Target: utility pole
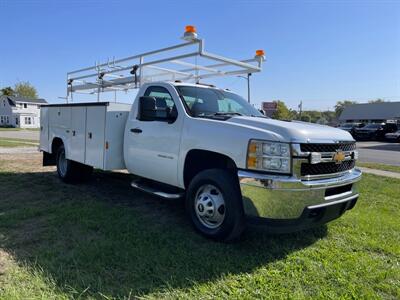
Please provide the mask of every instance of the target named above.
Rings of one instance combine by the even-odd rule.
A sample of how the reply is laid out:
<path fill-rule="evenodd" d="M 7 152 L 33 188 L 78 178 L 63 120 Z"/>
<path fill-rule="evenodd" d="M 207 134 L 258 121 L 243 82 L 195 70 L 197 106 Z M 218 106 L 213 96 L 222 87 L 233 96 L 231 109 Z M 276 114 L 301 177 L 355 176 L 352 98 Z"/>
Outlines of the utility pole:
<path fill-rule="evenodd" d="M 253 73 L 248 73 L 246 77 L 244 76 L 239 75 L 236 77 L 242 78 L 246 80 L 247 80 L 247 99 L 249 104 L 250 102 L 250 77 L 252 74 Z"/>
<path fill-rule="evenodd" d="M 301 122 L 302 110 L 302 102 L 301 100 L 299 106 L 298 104 L 299 112 L 299 118 Z"/>
<path fill-rule="evenodd" d="M 249 73 L 248 72 L 247 77 L 248 92 L 248 103 L 250 103 L 250 76 L 253 74 Z"/>

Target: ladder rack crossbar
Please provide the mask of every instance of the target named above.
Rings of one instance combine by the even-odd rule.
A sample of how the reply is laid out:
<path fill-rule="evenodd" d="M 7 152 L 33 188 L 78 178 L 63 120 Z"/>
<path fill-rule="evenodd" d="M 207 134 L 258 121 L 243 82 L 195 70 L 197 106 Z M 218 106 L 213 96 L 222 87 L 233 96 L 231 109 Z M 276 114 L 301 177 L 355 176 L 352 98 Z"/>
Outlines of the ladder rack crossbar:
<path fill-rule="evenodd" d="M 96 94 L 106 91 L 125 91 L 131 89 L 139 88 L 145 82 L 159 81 L 161 77 L 172 76 L 172 79 L 165 80 L 196 80 L 213 77 L 230 76 L 260 72 L 264 58 L 263 56 L 255 56 L 254 58 L 243 60 L 235 60 L 215 54 L 204 51 L 204 40 L 195 38 L 186 42 L 156 50 L 115 60 L 116 59 L 109 60 L 105 63 L 97 63 L 93 66 L 73 71 L 67 73 L 67 99 L 74 92 L 89 90 L 93 90 L 88 94 Z M 182 51 L 186 48 L 196 46 L 194 51 Z M 168 54 L 166 53 L 180 49 L 181 53 Z M 165 56 L 158 57 L 148 60 L 149 56 L 162 55 Z M 194 62 L 188 62 L 188 58 L 196 58 Z M 151 74 L 150 70 L 156 70 Z M 201 64 L 197 58 L 201 59 Z"/>

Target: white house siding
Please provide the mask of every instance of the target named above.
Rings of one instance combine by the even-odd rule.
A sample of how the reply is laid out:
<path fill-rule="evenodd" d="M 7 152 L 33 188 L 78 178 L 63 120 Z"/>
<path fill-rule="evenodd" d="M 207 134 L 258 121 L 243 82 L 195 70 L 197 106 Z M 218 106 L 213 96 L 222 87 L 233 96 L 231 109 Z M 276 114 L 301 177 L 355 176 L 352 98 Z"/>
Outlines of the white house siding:
<path fill-rule="evenodd" d="M 33 100 L 20 98 L 10 97 L 15 106 L 10 105 L 10 101 L 8 101 L 8 97 L 2 96 L 0 99 L 0 126 L 11 126 L 23 128 L 40 128 L 40 108 L 41 104 L 47 103 L 43 100 L 39 100 L 43 103 L 37 103 L 33 102 L 38 100 Z"/>
<path fill-rule="evenodd" d="M 0 97 L 0 126 L 6 126 L 8 125 L 15 126 L 13 122 L 15 122 L 16 121 L 12 119 L 12 110 L 6 97 Z M 9 120 L 8 121 L 8 122 L 5 121 Z"/>

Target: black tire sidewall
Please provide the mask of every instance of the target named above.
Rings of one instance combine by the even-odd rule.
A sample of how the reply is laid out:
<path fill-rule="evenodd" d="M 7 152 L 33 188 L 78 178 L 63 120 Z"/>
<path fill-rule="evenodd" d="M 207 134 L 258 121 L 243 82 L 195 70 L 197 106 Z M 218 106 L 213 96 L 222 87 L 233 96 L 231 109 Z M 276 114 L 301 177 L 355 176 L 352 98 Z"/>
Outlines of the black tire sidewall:
<path fill-rule="evenodd" d="M 68 176 L 70 169 L 70 162 L 66 159 L 65 154 L 65 149 L 64 145 L 62 145 L 58 148 L 56 156 L 57 168 L 57 172 L 59 177 L 63 180 L 68 180 Z M 59 159 L 60 155 L 64 152 L 64 156 L 67 161 L 67 166 L 66 171 L 64 175 L 60 172 L 60 163 Z"/>
<path fill-rule="evenodd" d="M 186 210 L 196 230 L 205 236 L 216 240 L 227 241 L 237 238 L 243 230 L 244 224 L 244 217 L 242 201 L 239 185 L 233 174 L 227 171 L 219 169 L 209 169 L 201 172 L 193 178 L 189 186 L 186 197 Z M 195 209 L 195 197 L 199 188 L 206 184 L 211 184 L 218 188 L 224 197 L 225 205 L 225 218 L 220 227 L 213 229 L 208 228 L 201 223 L 196 214 Z"/>

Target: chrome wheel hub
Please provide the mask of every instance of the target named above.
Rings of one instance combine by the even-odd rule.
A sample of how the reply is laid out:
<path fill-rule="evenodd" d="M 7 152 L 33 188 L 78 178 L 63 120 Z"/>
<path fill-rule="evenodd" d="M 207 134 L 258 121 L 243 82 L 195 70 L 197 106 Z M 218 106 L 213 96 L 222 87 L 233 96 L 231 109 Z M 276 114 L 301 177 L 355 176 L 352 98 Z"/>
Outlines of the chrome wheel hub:
<path fill-rule="evenodd" d="M 195 206 L 195 212 L 197 217 L 202 224 L 208 228 L 213 229 L 217 228 L 223 223 L 225 216 L 225 204 L 223 196 L 219 189 L 213 185 L 209 184 L 200 187 L 196 194 L 194 206 Z"/>

